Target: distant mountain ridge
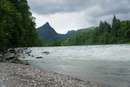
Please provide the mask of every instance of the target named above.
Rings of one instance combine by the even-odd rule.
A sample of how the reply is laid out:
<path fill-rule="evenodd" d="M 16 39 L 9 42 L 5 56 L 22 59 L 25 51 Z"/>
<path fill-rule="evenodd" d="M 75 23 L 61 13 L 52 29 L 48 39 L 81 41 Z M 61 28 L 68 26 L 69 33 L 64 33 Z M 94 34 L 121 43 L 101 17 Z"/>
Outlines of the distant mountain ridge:
<path fill-rule="evenodd" d="M 46 23 L 42 26 L 38 28 L 37 29 L 39 35 L 43 41 L 44 43 L 48 43 L 59 40 L 60 38 L 58 33 L 52 28 L 48 22 Z"/>
<path fill-rule="evenodd" d="M 68 31 L 66 34 L 60 34 L 56 32 L 54 28 L 53 29 L 47 21 L 44 25 L 38 28 L 37 27 L 37 31 L 39 35 L 43 41 L 43 43 L 48 44 L 46 43 L 50 43 L 56 41 L 62 41 L 67 39 L 71 36 L 77 33 L 87 29 L 94 29 L 95 27 L 86 28 L 82 29 L 78 29 L 77 31 L 75 30 Z"/>

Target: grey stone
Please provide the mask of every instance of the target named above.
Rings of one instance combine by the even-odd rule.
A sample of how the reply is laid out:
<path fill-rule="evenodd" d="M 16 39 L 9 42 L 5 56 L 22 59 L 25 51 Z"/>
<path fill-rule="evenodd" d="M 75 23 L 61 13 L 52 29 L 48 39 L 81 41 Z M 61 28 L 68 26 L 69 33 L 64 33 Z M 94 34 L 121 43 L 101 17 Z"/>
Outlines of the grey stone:
<path fill-rule="evenodd" d="M 46 51 L 45 51 L 42 53 L 48 55 L 50 53 Z"/>
<path fill-rule="evenodd" d="M 15 58 L 15 53 L 7 53 L 4 55 L 4 59 L 10 59 Z"/>
<path fill-rule="evenodd" d="M 36 59 L 42 59 L 42 57 L 36 57 Z"/>
<path fill-rule="evenodd" d="M 15 53 L 17 52 L 13 49 L 12 49 L 7 50 L 11 53 Z"/>
<path fill-rule="evenodd" d="M 3 55 L 1 53 L 0 56 L 0 60 L 3 59 Z"/>

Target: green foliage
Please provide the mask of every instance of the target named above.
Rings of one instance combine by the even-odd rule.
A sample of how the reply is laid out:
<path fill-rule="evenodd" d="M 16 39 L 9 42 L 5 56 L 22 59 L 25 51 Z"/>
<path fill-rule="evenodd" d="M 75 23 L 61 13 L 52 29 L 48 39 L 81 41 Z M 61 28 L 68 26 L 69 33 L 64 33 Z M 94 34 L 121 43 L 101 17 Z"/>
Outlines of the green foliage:
<path fill-rule="evenodd" d="M 13 0 L 1 0 L 0 3 L 0 38 L 1 36 L 0 43 L 0 48 L 17 47 L 38 46 L 42 45 L 38 35 L 34 26 L 35 26 L 35 22 L 34 24 L 31 14 L 30 10 L 29 12 L 29 7 L 26 0 L 19 0 L 21 1 Z"/>
<path fill-rule="evenodd" d="M 68 40 L 62 41 L 57 41 L 47 44 L 43 45 L 46 46 L 68 46 L 73 45 L 71 46 L 76 45 L 92 45 L 107 44 L 117 44 L 130 43 L 130 22 L 129 20 L 123 21 L 121 21 L 114 16 L 113 19 L 112 25 L 111 25 L 105 21 L 106 22 L 100 21 L 99 26 L 99 27 L 94 28 L 96 29 L 85 29 L 82 31 L 78 32 L 67 39 Z"/>
<path fill-rule="evenodd" d="M 74 35 L 68 39 L 64 42 L 64 45 L 94 45 L 98 44 L 96 45 L 101 44 L 115 44 L 130 43 L 130 21 L 126 20 L 128 21 L 121 21 L 115 17 L 114 15 L 113 20 L 112 26 L 105 21 L 106 22 L 101 21 L 99 25 L 99 27 L 97 27 L 93 30 L 86 30 L 78 33 Z"/>
<path fill-rule="evenodd" d="M 48 46 L 46 47 L 51 46 L 62 46 L 63 41 L 54 41 L 56 42 L 52 42 L 48 44 L 44 44 L 44 46 Z"/>
<path fill-rule="evenodd" d="M 37 31 L 39 35 L 43 41 L 43 44 L 50 44 L 51 43 L 52 45 L 53 41 L 55 43 L 56 42 L 57 43 L 59 41 L 63 41 L 67 39 L 73 35 L 81 31 L 86 30 L 84 29 L 80 29 L 76 31 L 74 30 L 69 31 L 65 34 L 59 34 L 52 28 L 48 22 L 45 22 L 47 23 L 42 26 L 38 28 L 37 27 Z M 90 29 L 94 29 L 94 27 L 90 27 Z"/>

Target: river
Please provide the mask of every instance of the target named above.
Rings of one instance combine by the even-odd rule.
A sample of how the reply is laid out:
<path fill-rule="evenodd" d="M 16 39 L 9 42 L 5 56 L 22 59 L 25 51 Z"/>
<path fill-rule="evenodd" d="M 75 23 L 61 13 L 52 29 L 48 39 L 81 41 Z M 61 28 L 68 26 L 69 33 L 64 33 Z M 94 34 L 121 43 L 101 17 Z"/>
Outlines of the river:
<path fill-rule="evenodd" d="M 22 55 L 25 56 L 24 60 L 28 60 L 31 65 L 40 67 L 48 70 L 57 72 L 63 74 L 70 75 L 82 79 L 94 82 L 102 85 L 105 87 L 130 87 L 130 45 L 128 44 L 123 44 L 119 45 L 97 45 L 79 46 L 72 46 L 54 47 L 48 47 L 28 48 L 33 52 L 30 54 L 34 56 L 32 57 L 26 55 Z M 36 57 L 42 57 L 42 59 L 36 59 Z M 48 52 L 49 52 L 49 54 L 45 53 Z"/>

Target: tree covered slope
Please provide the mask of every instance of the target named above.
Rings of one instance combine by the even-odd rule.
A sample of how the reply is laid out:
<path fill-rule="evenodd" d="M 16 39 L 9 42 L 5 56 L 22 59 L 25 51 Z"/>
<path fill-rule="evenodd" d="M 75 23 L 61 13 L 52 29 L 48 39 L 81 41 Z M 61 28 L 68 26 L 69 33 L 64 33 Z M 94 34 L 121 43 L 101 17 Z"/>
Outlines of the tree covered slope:
<path fill-rule="evenodd" d="M 29 12 L 29 7 L 27 1 L 25 0 L 0 0 L 0 39 L 1 37 L 0 42 L 0 48 L 16 47 L 20 47 L 37 46 L 41 46 L 41 42 L 35 28 L 35 23 L 33 22 L 34 18 L 32 16 L 30 10 Z"/>
<path fill-rule="evenodd" d="M 44 25 L 38 28 L 37 29 L 39 35 L 43 41 L 44 44 L 49 44 L 53 42 L 58 42 L 56 41 L 60 42 L 58 41 L 63 41 L 67 39 L 71 36 L 75 34 L 84 30 L 88 29 L 89 28 L 82 29 L 76 30 L 78 31 L 74 30 L 69 31 L 65 34 L 60 34 L 56 32 L 54 28 L 53 29 L 47 21 Z M 94 29 L 94 27 L 90 27 L 89 29 Z"/>
<path fill-rule="evenodd" d="M 61 44 L 64 45 L 89 45 L 104 44 L 117 44 L 126 43 L 130 43 L 130 22 L 129 20 L 123 21 L 121 21 L 114 16 L 113 19 L 112 25 L 108 24 L 105 20 L 105 22 L 101 21 L 98 28 L 97 26 L 96 28 L 92 30 L 88 30 L 80 32 L 74 35 L 68 39 L 63 43 Z"/>

